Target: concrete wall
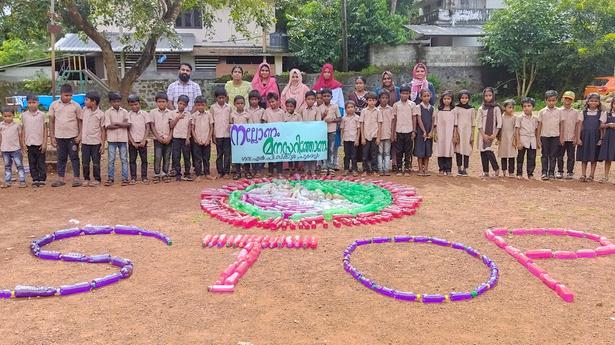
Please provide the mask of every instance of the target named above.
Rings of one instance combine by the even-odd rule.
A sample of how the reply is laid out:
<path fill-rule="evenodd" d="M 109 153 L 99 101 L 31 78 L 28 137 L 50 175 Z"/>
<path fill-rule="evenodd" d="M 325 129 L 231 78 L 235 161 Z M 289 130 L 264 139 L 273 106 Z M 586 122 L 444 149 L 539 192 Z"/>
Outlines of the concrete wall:
<path fill-rule="evenodd" d="M 20 67 L 8 68 L 4 71 L 0 71 L 0 80 L 7 81 L 21 81 L 35 78 L 37 72 L 42 72 L 46 74 L 44 75 L 50 76 L 51 72 L 51 67 L 40 67 Z"/>

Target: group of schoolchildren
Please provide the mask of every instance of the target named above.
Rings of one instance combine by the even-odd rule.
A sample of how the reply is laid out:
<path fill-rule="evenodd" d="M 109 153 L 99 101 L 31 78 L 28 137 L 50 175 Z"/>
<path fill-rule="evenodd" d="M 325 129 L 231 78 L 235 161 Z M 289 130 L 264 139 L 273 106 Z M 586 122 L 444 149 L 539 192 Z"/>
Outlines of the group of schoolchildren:
<path fill-rule="evenodd" d="M 295 98 L 286 99 L 282 108 L 278 94 L 266 94 L 267 109 L 260 107 L 261 95 L 255 89 L 248 94 L 248 107 L 242 95 L 229 100 L 225 88 L 216 88 L 214 103 L 208 108 L 202 95 L 195 98 L 192 113 L 186 110 L 190 100 L 185 94 L 178 97 L 175 111 L 168 109 L 168 96 L 162 92 L 155 95 L 156 107 L 149 112 L 142 110 L 140 97 L 132 94 L 128 98 L 129 111 L 121 108 L 122 96 L 115 91 L 108 94 L 110 108 L 104 112 L 99 107 L 101 96 L 96 90 L 88 92 L 83 110 L 72 98 L 72 86 L 62 85 L 60 99 L 50 105 L 48 126 L 35 95 L 27 96 L 28 108 L 22 115 L 22 125 L 13 122 L 13 108 L 3 108 L 3 121 L 0 125 L 0 146 L 5 164 L 4 188 L 11 186 L 13 161 L 17 167 L 19 187 L 26 187 L 22 151 L 26 147 L 33 187 L 46 185 L 45 159 L 48 137 L 58 153 L 57 178 L 52 187 L 64 186 L 67 160 L 71 161 L 74 176 L 72 187 L 101 185 L 101 157 L 108 148 L 108 166 L 105 186 L 114 185 L 116 153 L 121 157 L 121 185 L 132 185 L 138 182 L 137 159 L 141 162 L 140 181 L 148 184 L 148 139 L 150 132 L 154 139 L 154 183 L 187 180 L 204 178 L 215 179 L 210 170 L 211 143 L 216 145 L 217 157 L 216 161 L 217 177 L 224 178 L 231 175 L 231 153 L 230 128 L 232 124 L 314 121 L 326 121 L 329 142 L 327 163 L 323 164 L 323 174 L 334 175 L 332 160 L 336 155 L 335 136 L 339 125 L 344 152 L 344 174 L 358 175 L 357 157 L 363 158 L 363 175 L 390 175 L 391 145 L 395 145 L 396 152 L 397 174 L 403 176 L 412 172 L 412 156 L 418 159 L 418 176 L 429 176 L 429 160 L 435 151 L 441 176 L 451 175 L 454 156 L 459 176 L 468 176 L 469 158 L 473 150 L 475 129 L 478 129 L 478 144 L 484 177 L 490 176 L 490 166 L 496 177 L 501 173 L 495 154 L 496 141 L 503 176 L 522 177 L 525 163 L 527 178 L 533 178 L 536 162 L 536 149 L 542 149 L 542 180 L 572 178 L 575 161 L 582 161 L 582 181 L 593 181 L 597 161 L 605 161 L 605 175 L 600 182 L 607 182 L 611 163 L 615 158 L 615 102 L 611 102 L 610 109 L 602 112 L 599 94 L 589 94 L 582 111 L 573 110 L 574 92 L 568 91 L 562 95 L 563 108 L 557 108 L 558 95 L 556 91 L 547 91 L 545 97 L 547 106 L 534 116 L 535 99 L 529 98 L 521 100 L 523 115 L 514 115 L 515 101 L 505 100 L 501 107 L 495 102 L 495 90 L 488 87 L 483 92 L 483 102 L 477 111 L 470 105 L 471 93 L 463 90 L 455 97 L 451 91 L 442 92 L 437 108 L 431 105 L 432 92 L 425 88 L 419 92 L 419 105 L 410 100 L 411 86 L 400 86 L 399 100 L 390 107 L 388 91 L 366 93 L 367 106 L 359 112 L 354 101 L 345 102 L 345 116 L 341 116 L 338 106 L 331 102 L 332 90 L 306 91 L 304 106 L 297 110 Z M 264 164 L 235 164 L 232 174 L 234 179 L 264 176 Z M 308 177 L 317 173 L 317 161 L 304 162 L 288 162 L 291 174 L 298 173 L 302 167 Z M 283 163 L 268 164 L 268 176 L 283 175 Z M 80 146 L 84 181 L 80 180 Z M 567 156 L 565 176 L 563 156 Z M 587 175 L 588 162 L 592 170 Z"/>

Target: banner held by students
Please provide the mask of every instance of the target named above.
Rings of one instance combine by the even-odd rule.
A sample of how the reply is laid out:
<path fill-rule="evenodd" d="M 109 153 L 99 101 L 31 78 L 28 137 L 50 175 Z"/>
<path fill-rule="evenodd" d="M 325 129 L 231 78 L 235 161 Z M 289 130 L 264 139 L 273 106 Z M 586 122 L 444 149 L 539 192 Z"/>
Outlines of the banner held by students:
<path fill-rule="evenodd" d="M 293 122 L 287 123 L 283 122 L 260 124 L 246 124 L 232 125 L 231 130 L 232 163 L 240 164 L 291 161 L 306 161 L 323 160 L 327 158 L 327 132 L 326 123 L 319 121 L 299 123 Z"/>

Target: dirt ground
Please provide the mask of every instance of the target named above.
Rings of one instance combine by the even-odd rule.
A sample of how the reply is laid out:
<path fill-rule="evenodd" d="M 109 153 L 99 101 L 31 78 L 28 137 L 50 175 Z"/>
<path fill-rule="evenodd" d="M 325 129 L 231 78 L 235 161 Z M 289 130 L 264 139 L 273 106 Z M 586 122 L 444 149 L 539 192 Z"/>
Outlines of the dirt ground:
<path fill-rule="evenodd" d="M 261 229 L 240 230 L 207 217 L 199 210 L 199 193 L 202 188 L 222 185 L 224 181 L 190 182 L 122 187 L 17 189 L 1 190 L 2 224 L 0 231 L 0 259 L 3 265 L 0 288 L 11 288 L 19 284 L 61 285 L 86 281 L 116 270 L 108 265 L 76 264 L 38 260 L 29 254 L 29 242 L 34 238 L 68 226 L 69 219 L 77 219 L 83 224 L 131 224 L 168 233 L 174 241 L 171 248 L 152 238 L 108 236 L 75 238 L 53 243 L 49 248 L 65 252 L 108 253 L 131 259 L 136 267 L 132 278 L 88 294 L 28 300 L 0 300 L 0 344 L 10 344 L 314 344 L 615 344 L 612 331 L 615 327 L 615 256 L 567 261 L 560 260 L 540 263 L 576 293 L 575 303 L 565 303 L 510 256 L 482 237 L 483 230 L 489 227 L 564 227 L 595 232 L 614 239 L 615 186 L 564 181 L 549 182 L 448 177 L 390 177 L 395 182 L 415 186 L 425 200 L 416 215 L 382 225 L 297 232 L 319 236 L 318 250 L 267 250 L 239 283 L 234 294 L 213 295 L 205 289 L 234 258 L 236 249 L 201 249 L 202 235 L 213 233 L 266 233 Z M 401 234 L 430 235 L 468 244 L 495 260 L 501 271 L 500 285 L 480 298 L 464 302 L 428 305 L 398 301 L 369 291 L 342 269 L 342 252 L 353 239 Z M 444 293 L 454 290 L 469 290 L 488 278 L 488 269 L 469 256 L 447 248 L 414 244 L 385 245 L 360 247 L 353 256 L 353 264 L 373 279 L 397 289 L 422 293 Z M 596 247 L 586 239 L 527 237 L 510 238 L 511 243 L 522 249 L 543 248 L 574 249 Z M 477 176 L 479 164 L 476 154 L 471 162 L 473 176 Z"/>

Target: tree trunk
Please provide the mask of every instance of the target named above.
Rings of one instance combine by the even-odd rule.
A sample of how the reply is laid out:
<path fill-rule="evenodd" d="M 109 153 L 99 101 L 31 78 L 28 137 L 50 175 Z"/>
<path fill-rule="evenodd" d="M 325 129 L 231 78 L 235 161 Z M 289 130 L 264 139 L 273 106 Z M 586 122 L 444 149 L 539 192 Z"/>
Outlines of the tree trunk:
<path fill-rule="evenodd" d="M 396 13 L 397 1 L 398 0 L 391 0 L 390 5 L 390 14 L 393 15 Z"/>

